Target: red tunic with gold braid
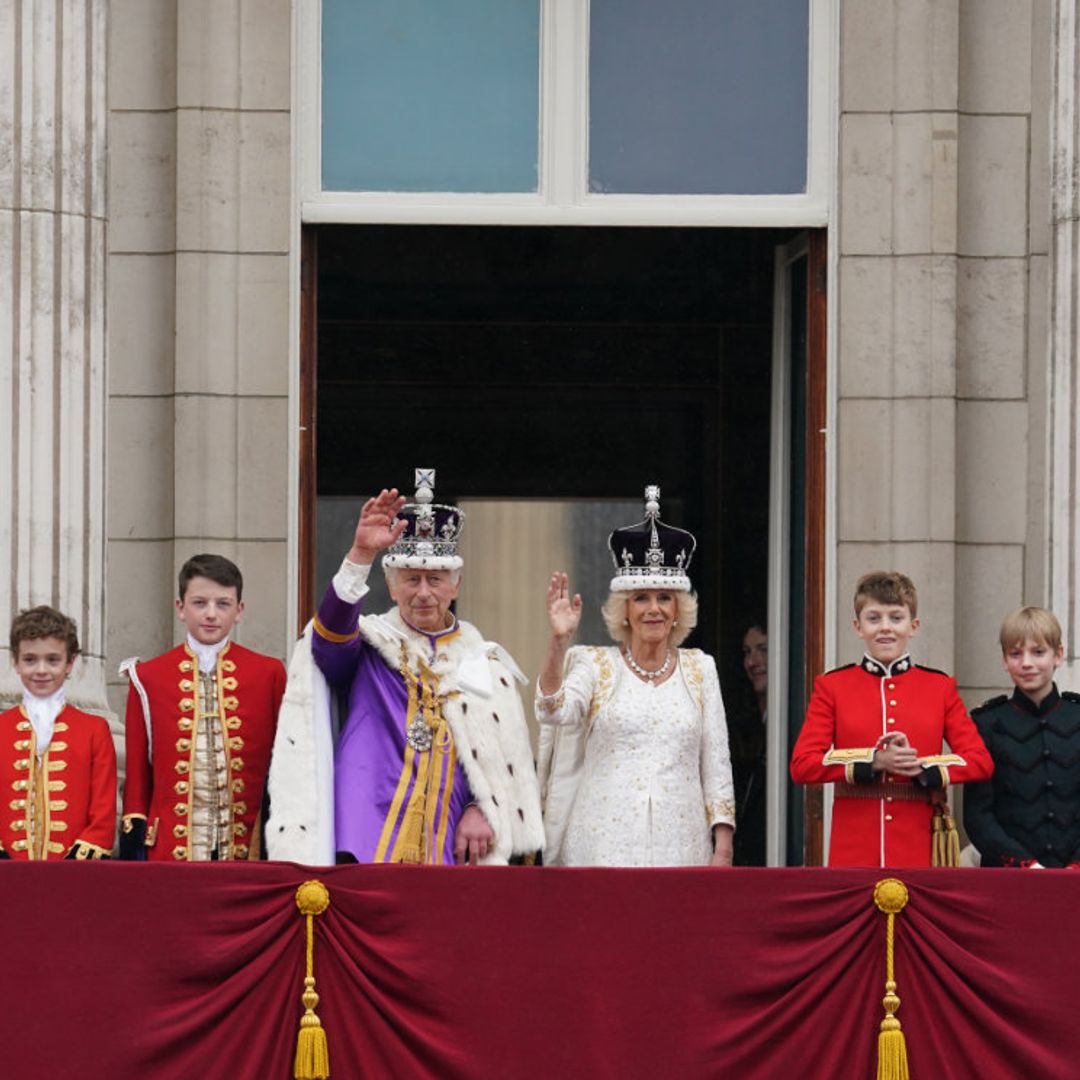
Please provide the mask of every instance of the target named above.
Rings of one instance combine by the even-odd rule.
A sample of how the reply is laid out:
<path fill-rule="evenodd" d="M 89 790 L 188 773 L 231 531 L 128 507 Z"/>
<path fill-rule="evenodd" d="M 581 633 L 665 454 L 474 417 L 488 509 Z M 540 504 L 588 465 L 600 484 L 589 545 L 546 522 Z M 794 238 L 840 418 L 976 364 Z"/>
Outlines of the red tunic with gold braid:
<path fill-rule="evenodd" d="M 126 776 L 123 805 L 123 828 L 129 832 L 138 818 L 146 822 L 146 857 L 150 860 L 186 861 L 193 858 L 192 827 L 196 752 L 202 708 L 197 657 L 183 644 L 156 658 L 136 665 L 126 710 Z M 285 668 L 280 661 L 229 642 L 218 655 L 216 675 L 217 705 L 227 772 L 227 822 L 217 847 L 218 859 L 258 859 L 260 847 L 257 830 L 278 712 L 285 686 Z M 135 678 L 147 696 L 151 736 L 148 744 L 147 721 Z"/>
<path fill-rule="evenodd" d="M 835 783 L 828 865 L 875 867 L 928 867 L 931 862 L 932 794 L 956 783 L 985 780 L 993 772 L 993 762 L 958 693 L 955 680 L 941 672 L 916 665 L 906 655 L 887 665 L 866 656 L 861 662 L 817 676 L 804 723 L 793 750 L 789 772 L 796 783 Z M 919 779 L 872 771 L 877 741 L 891 732 L 904 732 L 924 769 Z"/>
<path fill-rule="evenodd" d="M 110 854 L 115 840 L 117 768 L 113 741 L 106 720 L 66 705 L 56 717 L 52 737 L 46 750 L 38 756 L 35 733 L 22 705 L 0 713 L 0 791 L 4 792 L 0 812 L 0 841 L 5 852 L 15 859 L 42 860 L 101 858 Z"/>

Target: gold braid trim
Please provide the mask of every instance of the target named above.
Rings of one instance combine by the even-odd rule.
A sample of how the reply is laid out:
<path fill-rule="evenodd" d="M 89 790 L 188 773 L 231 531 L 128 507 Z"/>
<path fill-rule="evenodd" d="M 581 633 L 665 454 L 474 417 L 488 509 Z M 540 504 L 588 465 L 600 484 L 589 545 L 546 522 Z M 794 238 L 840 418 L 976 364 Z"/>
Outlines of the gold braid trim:
<path fill-rule="evenodd" d="M 342 634 L 330 630 L 323 625 L 317 616 L 313 620 L 313 629 L 318 635 L 328 641 L 335 643 L 346 643 L 356 639 L 361 633 L 358 627 L 354 632 L 347 634 Z"/>
<path fill-rule="evenodd" d="M 950 753 L 944 754 L 930 755 L 918 758 L 918 763 L 925 768 L 935 766 L 944 766 L 946 767 L 951 765 L 962 766 L 967 764 L 966 759 L 956 754 Z"/>
<path fill-rule="evenodd" d="M 129 813 L 122 816 L 122 831 L 125 833 L 132 833 L 134 826 L 134 822 L 138 820 L 145 822 L 147 821 L 147 815 L 140 813 Z"/>
<path fill-rule="evenodd" d="M 76 860 L 96 860 L 111 857 L 111 851 L 100 846 L 83 840 L 76 840 L 72 846 L 71 850 Z"/>
<path fill-rule="evenodd" d="M 875 747 L 857 748 L 839 748 L 833 747 L 823 756 L 823 765 L 847 765 L 851 763 L 873 763 Z"/>
<path fill-rule="evenodd" d="M 409 687 L 409 705 L 405 729 L 415 713 L 414 702 L 417 698 L 422 717 L 432 732 L 432 748 L 418 753 L 415 781 L 390 861 L 417 864 L 441 862 L 441 850 L 431 852 L 430 847 L 438 834 L 445 836 L 445 823 L 436 824 L 440 809 L 439 784 L 445 759 L 452 750 L 453 741 L 441 709 L 437 677 L 421 661 L 419 675 L 407 670 L 401 671 Z M 452 772 L 447 778 L 447 785 L 452 783 Z"/>

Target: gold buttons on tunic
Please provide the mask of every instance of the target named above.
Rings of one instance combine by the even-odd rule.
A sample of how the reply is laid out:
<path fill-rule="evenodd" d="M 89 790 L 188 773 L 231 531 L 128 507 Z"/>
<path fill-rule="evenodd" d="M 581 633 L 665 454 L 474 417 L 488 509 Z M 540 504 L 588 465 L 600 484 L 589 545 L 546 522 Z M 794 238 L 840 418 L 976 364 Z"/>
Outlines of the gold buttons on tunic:
<path fill-rule="evenodd" d="M 885 816 L 885 820 L 886 822 L 890 822 L 893 820 L 893 816 L 890 814 L 886 814 Z"/>

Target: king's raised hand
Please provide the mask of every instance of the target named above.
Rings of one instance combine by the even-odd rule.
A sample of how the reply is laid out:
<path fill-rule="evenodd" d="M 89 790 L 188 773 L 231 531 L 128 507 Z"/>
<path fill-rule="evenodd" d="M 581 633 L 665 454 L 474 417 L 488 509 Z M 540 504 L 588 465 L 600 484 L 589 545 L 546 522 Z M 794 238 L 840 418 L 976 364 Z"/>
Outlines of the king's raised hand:
<path fill-rule="evenodd" d="M 406 527 L 406 520 L 396 517 L 407 500 L 395 489 L 382 489 L 379 495 L 366 501 L 362 507 L 355 533 L 352 547 L 347 556 L 349 561 L 363 565 L 370 565 L 378 554 L 396 542 Z"/>

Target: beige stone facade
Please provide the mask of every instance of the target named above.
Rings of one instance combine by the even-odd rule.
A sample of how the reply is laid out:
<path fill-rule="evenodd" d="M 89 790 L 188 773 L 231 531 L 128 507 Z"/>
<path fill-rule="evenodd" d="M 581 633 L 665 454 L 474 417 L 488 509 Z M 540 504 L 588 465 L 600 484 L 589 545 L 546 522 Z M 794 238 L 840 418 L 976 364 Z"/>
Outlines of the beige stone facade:
<path fill-rule="evenodd" d="M 835 6 L 836 132 L 829 244 L 831 260 L 829 571 L 837 628 L 826 655 L 847 658 L 850 583 L 867 567 L 894 565 L 914 575 L 923 595 L 921 655 L 957 673 L 969 703 L 1003 685 L 994 639 L 1002 613 L 1021 602 L 1055 604 L 1076 650 L 1076 484 L 1075 295 L 1076 151 L 1068 132 L 1076 114 L 1075 0 L 848 0 Z M 101 387 L 105 447 L 98 447 L 93 423 L 73 436 L 86 463 L 87 518 L 106 531 L 103 545 L 51 518 L 29 533 L 22 527 L 27 479 L 20 472 L 0 510 L 0 535 L 16 564 L 74 544 L 85 566 L 79 610 L 113 710 L 121 710 L 125 689 L 114 674 L 120 658 L 161 652 L 180 637 L 172 609 L 176 569 L 194 551 L 217 550 L 236 557 L 247 575 L 249 604 L 238 638 L 254 648 L 285 657 L 293 628 L 296 561 L 294 510 L 299 207 L 295 129 L 297 12 L 288 0 L 105 0 L 91 5 L 107 35 L 107 208 L 83 212 L 107 223 L 107 299 L 90 289 L 78 301 L 91 326 L 108 326 Z M 22 71 L 47 43 L 15 34 L 15 9 L 69 12 L 87 5 L 0 0 L 4 56 L 22 55 Z M 10 185 L 0 185 L 0 284 L 33 288 L 33 271 L 13 259 L 12 216 L 21 210 Z M 61 570 L 51 562 L 41 581 L 13 569 L 0 593 L 0 613 L 67 594 L 50 584 Z M 15 386 L 23 356 L 6 321 L 2 328 L 3 376 Z M 9 110 L 2 122 L 25 138 L 33 117 Z M 63 153 L 81 168 L 92 144 L 72 143 Z M 51 419 L 43 414 L 35 437 L 49 441 Z"/>
<path fill-rule="evenodd" d="M 288 0 L 113 0 L 110 11 L 109 130 L 109 245 L 108 564 L 110 701 L 120 710 L 127 690 L 114 673 L 120 658 L 161 653 L 181 637 L 173 609 L 176 571 L 188 555 L 209 550 L 229 555 L 243 568 L 248 609 L 236 635 L 243 644 L 281 657 L 286 654 L 289 385 L 290 100 L 291 9 Z"/>
<path fill-rule="evenodd" d="M 836 507 L 838 645 L 843 646 L 850 614 L 850 583 L 872 565 L 895 565 L 912 574 L 922 590 L 924 627 L 919 653 L 956 674 L 970 704 L 1003 685 L 995 634 L 1003 614 L 1020 603 L 1049 603 L 1047 482 L 1048 294 L 1051 60 L 1054 47 L 1051 0 L 910 3 L 866 0 L 842 5 L 838 217 L 832 232 L 839 249 L 836 323 L 838 329 Z"/>

